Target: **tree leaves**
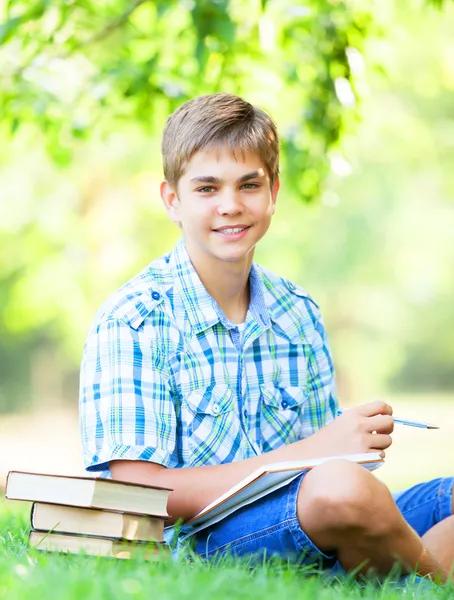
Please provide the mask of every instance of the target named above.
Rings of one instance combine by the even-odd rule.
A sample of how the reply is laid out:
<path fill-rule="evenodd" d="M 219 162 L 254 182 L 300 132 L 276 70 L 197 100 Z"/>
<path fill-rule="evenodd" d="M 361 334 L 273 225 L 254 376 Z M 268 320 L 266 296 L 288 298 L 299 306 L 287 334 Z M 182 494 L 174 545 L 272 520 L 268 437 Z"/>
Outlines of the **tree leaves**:
<path fill-rule="evenodd" d="M 354 108 L 342 106 L 336 91 L 336 79 L 343 78 L 355 94 L 346 51 L 353 42 L 357 50 L 368 33 L 367 8 L 352 8 L 349 2 L 313 1 L 302 7 L 289 0 L 267 0 L 256 4 L 246 0 L 188 0 L 184 1 L 112 0 L 103 4 L 90 0 L 75 3 L 68 0 L 29 2 L 18 0 L 10 4 L 7 18 L 0 27 L 3 44 L 0 63 L 4 76 L 0 85 L 0 104 L 4 106 L 10 134 L 16 135 L 19 127 L 26 122 L 45 133 L 50 153 L 58 160 L 70 158 L 72 145 L 82 136 L 108 132 L 127 119 L 159 132 L 164 122 L 155 117 L 152 108 L 156 99 L 167 102 L 167 112 L 194 95 L 225 90 L 253 98 L 260 95 L 262 106 L 273 114 L 273 108 L 285 102 L 289 109 L 282 131 L 285 173 L 302 199 L 309 200 L 318 197 L 328 170 L 326 155 L 338 142 Z M 280 82 L 271 88 L 270 81 Z"/>

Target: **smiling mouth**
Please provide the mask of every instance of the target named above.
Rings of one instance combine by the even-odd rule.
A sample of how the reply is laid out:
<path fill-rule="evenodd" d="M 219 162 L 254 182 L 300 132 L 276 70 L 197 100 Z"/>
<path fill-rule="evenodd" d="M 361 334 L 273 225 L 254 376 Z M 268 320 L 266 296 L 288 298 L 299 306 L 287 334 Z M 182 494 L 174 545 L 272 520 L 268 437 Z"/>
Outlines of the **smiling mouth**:
<path fill-rule="evenodd" d="M 218 229 L 213 230 L 220 233 L 229 234 L 235 234 L 240 233 L 245 230 L 249 228 L 249 226 L 242 226 L 238 227 L 226 227 Z"/>

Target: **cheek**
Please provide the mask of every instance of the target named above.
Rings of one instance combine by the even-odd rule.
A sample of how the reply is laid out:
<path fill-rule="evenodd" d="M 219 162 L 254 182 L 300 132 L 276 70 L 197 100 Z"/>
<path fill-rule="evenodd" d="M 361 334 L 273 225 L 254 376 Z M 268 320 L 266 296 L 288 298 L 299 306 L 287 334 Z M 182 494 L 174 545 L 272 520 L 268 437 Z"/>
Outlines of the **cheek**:
<path fill-rule="evenodd" d="M 195 229 L 199 228 L 212 221 L 212 211 L 207 210 L 207 208 L 199 205 L 192 205 L 184 208 L 180 213 L 181 219 L 187 227 L 190 227 L 191 229 Z"/>
<path fill-rule="evenodd" d="M 251 212 L 259 218 L 265 219 L 269 218 L 273 215 L 275 210 L 275 206 L 269 198 L 261 199 L 261 201 L 256 203 L 252 208 L 251 206 Z"/>

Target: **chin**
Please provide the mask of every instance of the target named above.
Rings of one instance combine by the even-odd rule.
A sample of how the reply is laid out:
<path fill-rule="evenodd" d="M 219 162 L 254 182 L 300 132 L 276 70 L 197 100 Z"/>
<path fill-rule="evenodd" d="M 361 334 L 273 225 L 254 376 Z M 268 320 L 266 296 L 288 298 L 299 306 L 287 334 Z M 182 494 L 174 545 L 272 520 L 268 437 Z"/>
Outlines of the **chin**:
<path fill-rule="evenodd" d="M 245 252 L 244 251 L 240 252 L 222 255 L 219 255 L 218 258 L 224 262 L 234 263 L 237 262 L 241 262 L 247 259 L 249 255 L 253 250 L 253 248 L 252 248 Z"/>

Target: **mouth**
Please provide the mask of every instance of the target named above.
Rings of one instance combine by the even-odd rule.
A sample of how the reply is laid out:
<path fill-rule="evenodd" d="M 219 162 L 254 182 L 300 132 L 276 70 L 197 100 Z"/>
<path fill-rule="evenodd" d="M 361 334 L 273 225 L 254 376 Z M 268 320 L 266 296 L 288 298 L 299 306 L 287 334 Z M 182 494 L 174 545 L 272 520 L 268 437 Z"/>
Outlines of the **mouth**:
<path fill-rule="evenodd" d="M 231 226 L 227 227 L 227 226 L 219 228 L 220 229 L 214 229 L 215 232 L 220 233 L 226 235 L 237 235 L 242 233 L 248 229 L 250 228 L 250 226 L 242 225 L 234 225 L 236 226 Z"/>

